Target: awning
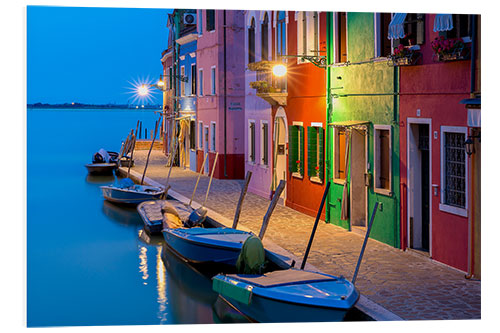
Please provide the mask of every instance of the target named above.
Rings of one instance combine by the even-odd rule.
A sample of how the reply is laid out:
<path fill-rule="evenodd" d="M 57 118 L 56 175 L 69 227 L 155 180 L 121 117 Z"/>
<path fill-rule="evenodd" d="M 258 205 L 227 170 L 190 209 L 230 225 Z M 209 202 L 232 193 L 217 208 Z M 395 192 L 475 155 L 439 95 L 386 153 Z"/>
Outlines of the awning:
<path fill-rule="evenodd" d="M 464 99 L 459 102 L 459 104 L 474 105 L 481 105 L 481 99 L 480 97 L 478 98 L 474 98 Z"/>
<path fill-rule="evenodd" d="M 329 123 L 328 126 L 341 127 L 351 127 L 356 126 L 365 125 L 370 123 L 370 121 L 361 121 L 351 120 L 349 121 L 342 121 Z"/>
<path fill-rule="evenodd" d="M 436 14 L 434 22 L 434 26 L 433 31 L 436 32 L 449 31 L 453 29 L 453 22 L 452 15 L 450 14 Z"/>
<path fill-rule="evenodd" d="M 403 26 L 407 13 L 395 13 L 389 25 L 388 34 L 388 39 L 397 39 L 405 37 L 404 26 Z"/>

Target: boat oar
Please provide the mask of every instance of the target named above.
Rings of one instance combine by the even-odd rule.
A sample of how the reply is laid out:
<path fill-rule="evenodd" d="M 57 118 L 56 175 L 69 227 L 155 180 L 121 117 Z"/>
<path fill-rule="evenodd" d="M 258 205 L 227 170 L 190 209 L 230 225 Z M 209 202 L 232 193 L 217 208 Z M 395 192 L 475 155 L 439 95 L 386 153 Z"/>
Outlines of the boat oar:
<path fill-rule="evenodd" d="M 143 185 L 143 183 L 147 169 L 151 152 L 154 144 L 157 131 L 158 125 L 158 121 L 155 122 L 155 127 L 154 136 L 152 139 L 151 145 L 148 153 L 145 166 L 141 180 L 141 183 L 139 184 Z"/>
<path fill-rule="evenodd" d="M 359 269 L 364 252 L 367 242 L 370 233 L 374 218 L 375 215 L 378 207 L 379 202 L 375 202 L 374 208 L 370 219 L 367 231 L 365 237 L 362 247 L 360 255 L 357 263 L 352 281 L 353 286 L 354 285 Z"/>
<path fill-rule="evenodd" d="M 190 207 L 194 198 L 195 193 L 202 173 L 204 169 L 204 166 L 208 157 L 208 153 L 206 153 L 202 164 L 199 171 L 197 180 L 192 194 L 191 198 L 187 207 Z"/>
<path fill-rule="evenodd" d="M 246 177 L 245 180 L 245 184 L 240 195 L 235 214 L 232 227 L 234 229 L 236 229 L 238 223 L 241 210 L 242 203 L 246 194 L 250 180 L 252 175 L 252 171 L 247 171 Z"/>
<path fill-rule="evenodd" d="M 201 224 L 205 219 L 207 214 L 207 210 L 205 207 L 206 202 L 208 198 L 208 195 L 211 185 L 219 153 L 217 151 L 215 158 L 210 178 L 204 202 L 203 202 L 202 206 L 195 210 L 191 213 L 188 219 L 188 225 L 191 226 L 195 226 Z"/>
<path fill-rule="evenodd" d="M 316 218 L 310 238 L 305 253 L 304 257 L 302 261 L 301 268 L 303 270 L 305 266 L 315 234 L 324 205 L 330 186 L 330 182 L 328 181 L 326 185 L 325 189 L 320 205 Z"/>
<path fill-rule="evenodd" d="M 173 163 L 174 162 L 172 158 L 170 165 L 169 174 L 168 172 L 167 180 L 165 185 L 165 189 L 163 194 L 162 197 L 166 199 L 167 197 L 168 191 L 170 186 L 169 185 L 169 180 L 172 169 Z M 177 140 L 177 143 L 174 148 L 174 156 L 176 153 L 178 145 L 179 147 L 179 143 Z"/>
<path fill-rule="evenodd" d="M 271 202 L 265 215 L 263 221 L 260 232 L 259 233 L 259 238 L 262 240 L 267 229 L 270 219 L 271 216 L 283 190 L 285 186 L 286 181 L 282 179 L 277 187 Z"/>

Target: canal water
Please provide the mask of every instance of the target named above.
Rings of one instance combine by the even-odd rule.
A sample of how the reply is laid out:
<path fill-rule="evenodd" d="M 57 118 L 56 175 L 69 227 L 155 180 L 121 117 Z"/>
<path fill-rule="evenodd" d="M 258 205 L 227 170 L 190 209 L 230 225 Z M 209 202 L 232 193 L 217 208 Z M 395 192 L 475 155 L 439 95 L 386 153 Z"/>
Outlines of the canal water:
<path fill-rule="evenodd" d="M 141 120 L 144 128 L 152 129 L 159 116 L 152 111 L 118 110 L 48 110 L 32 109 L 27 113 L 27 323 L 29 327 L 50 326 L 129 325 L 236 322 L 246 321 L 216 300 L 217 296 L 211 289 L 211 281 L 172 256 L 162 256 L 163 237 L 150 238 L 144 233 L 142 221 L 134 208 L 124 208 L 104 201 L 99 186 L 117 181 L 114 176 L 89 176 L 84 165 L 91 162 L 92 155 L 101 148 L 119 152 L 121 142 L 136 125 L 137 120 Z"/>

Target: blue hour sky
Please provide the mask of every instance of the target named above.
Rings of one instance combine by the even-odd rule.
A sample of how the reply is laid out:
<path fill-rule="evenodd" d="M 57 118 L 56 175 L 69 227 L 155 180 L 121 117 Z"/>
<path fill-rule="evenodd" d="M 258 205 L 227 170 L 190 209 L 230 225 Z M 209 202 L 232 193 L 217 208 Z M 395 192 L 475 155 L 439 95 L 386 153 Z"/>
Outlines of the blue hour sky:
<path fill-rule="evenodd" d="M 161 60 L 161 52 L 166 49 L 168 40 L 167 14 L 173 10 L 167 9 L 59 7 L 42 6 L 27 6 L 27 103 L 56 103 L 75 102 L 97 104 L 113 103 L 124 104 L 133 99 L 134 95 L 130 93 L 133 82 L 143 81 L 148 79 L 152 82 L 157 80 L 162 72 Z M 161 104 L 161 96 L 158 92 L 152 102 Z"/>

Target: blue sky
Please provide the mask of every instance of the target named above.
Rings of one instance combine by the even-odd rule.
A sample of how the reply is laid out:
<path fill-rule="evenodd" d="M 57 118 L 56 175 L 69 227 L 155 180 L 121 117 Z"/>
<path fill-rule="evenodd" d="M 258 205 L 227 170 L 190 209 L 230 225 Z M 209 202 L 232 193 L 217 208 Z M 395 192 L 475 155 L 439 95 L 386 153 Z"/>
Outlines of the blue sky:
<path fill-rule="evenodd" d="M 124 104 L 135 97 L 130 93 L 131 83 L 148 79 L 156 82 L 162 72 L 161 60 L 161 52 L 167 48 L 168 29 L 166 27 L 168 9 L 113 8 L 54 7 L 46 6 L 27 6 L 27 103 L 58 103 L 73 102 L 103 104 L 108 103 Z M 156 93 L 153 102 L 161 104 L 161 95 Z"/>

